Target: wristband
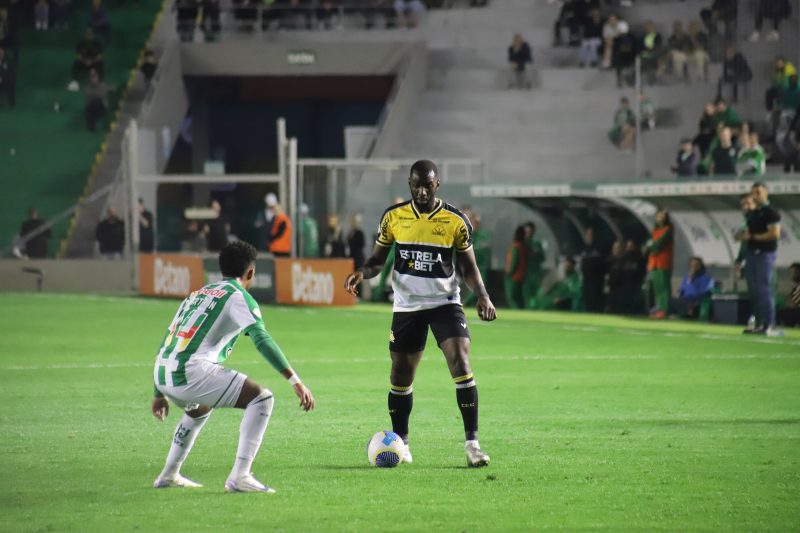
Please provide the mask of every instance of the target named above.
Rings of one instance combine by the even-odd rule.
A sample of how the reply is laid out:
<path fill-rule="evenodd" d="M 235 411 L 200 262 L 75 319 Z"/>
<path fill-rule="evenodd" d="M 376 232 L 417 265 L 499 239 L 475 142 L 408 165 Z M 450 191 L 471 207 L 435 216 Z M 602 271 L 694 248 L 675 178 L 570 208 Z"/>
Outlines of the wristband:
<path fill-rule="evenodd" d="M 301 380 L 298 375 L 299 374 L 294 373 L 288 380 L 290 385 L 294 386 L 301 382 Z"/>

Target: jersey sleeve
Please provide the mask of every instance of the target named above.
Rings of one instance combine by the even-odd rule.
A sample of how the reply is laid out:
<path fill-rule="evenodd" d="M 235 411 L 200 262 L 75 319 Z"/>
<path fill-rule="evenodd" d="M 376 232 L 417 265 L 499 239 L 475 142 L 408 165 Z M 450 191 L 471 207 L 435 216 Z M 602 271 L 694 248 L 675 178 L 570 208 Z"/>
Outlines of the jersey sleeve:
<path fill-rule="evenodd" d="M 391 246 L 394 243 L 395 239 L 392 226 L 392 220 L 393 216 L 391 211 L 384 212 L 384 214 L 379 224 L 378 233 L 377 244 L 387 247 Z"/>
<path fill-rule="evenodd" d="M 457 251 L 463 252 L 469 250 L 472 246 L 472 228 L 470 224 L 465 221 L 462 217 L 457 217 L 457 221 L 455 228 L 454 246 Z"/>
<path fill-rule="evenodd" d="M 248 294 L 237 291 L 231 298 L 230 310 L 231 320 L 246 333 L 251 329 L 260 325 L 263 329 L 264 325 L 260 309 L 256 301 Z"/>

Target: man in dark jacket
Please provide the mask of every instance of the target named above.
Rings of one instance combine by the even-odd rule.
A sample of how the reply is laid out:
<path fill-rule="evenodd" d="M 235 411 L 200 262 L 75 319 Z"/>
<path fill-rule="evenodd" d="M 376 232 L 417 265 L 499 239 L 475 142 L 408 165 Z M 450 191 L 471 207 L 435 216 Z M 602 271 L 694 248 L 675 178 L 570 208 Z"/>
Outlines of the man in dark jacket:
<path fill-rule="evenodd" d="M 121 259 L 125 242 L 125 227 L 124 222 L 118 216 L 115 208 L 109 206 L 106 218 L 99 222 L 96 229 L 96 238 L 101 256 L 106 259 Z"/>
<path fill-rule="evenodd" d="M 586 228 L 584 235 L 584 246 L 581 254 L 580 267 L 583 280 L 583 302 L 585 310 L 589 312 L 604 312 L 604 287 L 606 264 L 605 255 L 596 242 L 593 228 Z"/>
<path fill-rule="evenodd" d="M 47 257 L 47 242 L 51 235 L 51 230 L 47 229 L 29 239 L 24 246 L 25 254 L 30 258 L 43 258 Z M 24 239 L 38 229 L 45 224 L 43 220 L 39 218 L 37 209 L 32 206 L 29 210 L 29 218 L 22 223 L 20 231 L 20 237 Z"/>
<path fill-rule="evenodd" d="M 752 70 L 743 55 L 737 51 L 732 45 L 726 48 L 725 59 L 723 63 L 723 73 L 720 80 L 719 91 L 719 95 L 722 96 L 722 90 L 724 85 L 730 85 L 732 92 L 732 103 L 738 102 L 738 86 L 749 82 L 752 78 Z"/>

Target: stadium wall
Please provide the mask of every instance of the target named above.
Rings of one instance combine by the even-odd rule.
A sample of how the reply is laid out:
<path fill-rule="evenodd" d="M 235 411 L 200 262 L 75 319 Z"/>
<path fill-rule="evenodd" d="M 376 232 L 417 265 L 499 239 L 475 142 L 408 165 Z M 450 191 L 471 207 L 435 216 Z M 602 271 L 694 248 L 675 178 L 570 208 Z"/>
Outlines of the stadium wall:
<path fill-rule="evenodd" d="M 96 260 L 0 260 L 0 291 L 21 291 L 30 292 L 39 290 L 52 292 L 122 294 L 133 294 L 133 270 L 130 261 Z M 37 283 L 41 277 L 41 286 Z"/>

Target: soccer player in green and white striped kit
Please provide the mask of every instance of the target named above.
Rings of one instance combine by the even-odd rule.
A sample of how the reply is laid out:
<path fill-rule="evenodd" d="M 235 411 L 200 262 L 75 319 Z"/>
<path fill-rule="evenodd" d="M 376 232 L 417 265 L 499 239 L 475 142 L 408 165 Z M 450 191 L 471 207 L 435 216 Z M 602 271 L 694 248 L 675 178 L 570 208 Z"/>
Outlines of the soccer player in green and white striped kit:
<path fill-rule="evenodd" d="M 180 469 L 213 409 L 227 407 L 244 409 L 236 458 L 233 468 L 225 483 L 225 490 L 229 492 L 259 492 L 270 493 L 275 491 L 253 477 L 251 467 L 262 441 L 273 406 L 273 392 L 260 386 L 242 373 L 222 367 L 241 333 L 248 335 L 264 358 L 289 381 L 300 401 L 300 407 L 306 411 L 313 409 L 315 400 L 288 362 L 281 350 L 267 332 L 257 303 L 247 291 L 254 279 L 257 250 L 251 245 L 240 241 L 226 244 L 218 256 L 223 280 L 205 286 L 189 295 L 181 304 L 169 327 L 155 361 L 152 414 L 162 422 L 168 413 L 170 401 L 183 408 L 185 412 L 175 432 L 165 466 L 154 482 L 154 488 L 203 486 L 181 475 Z"/>

